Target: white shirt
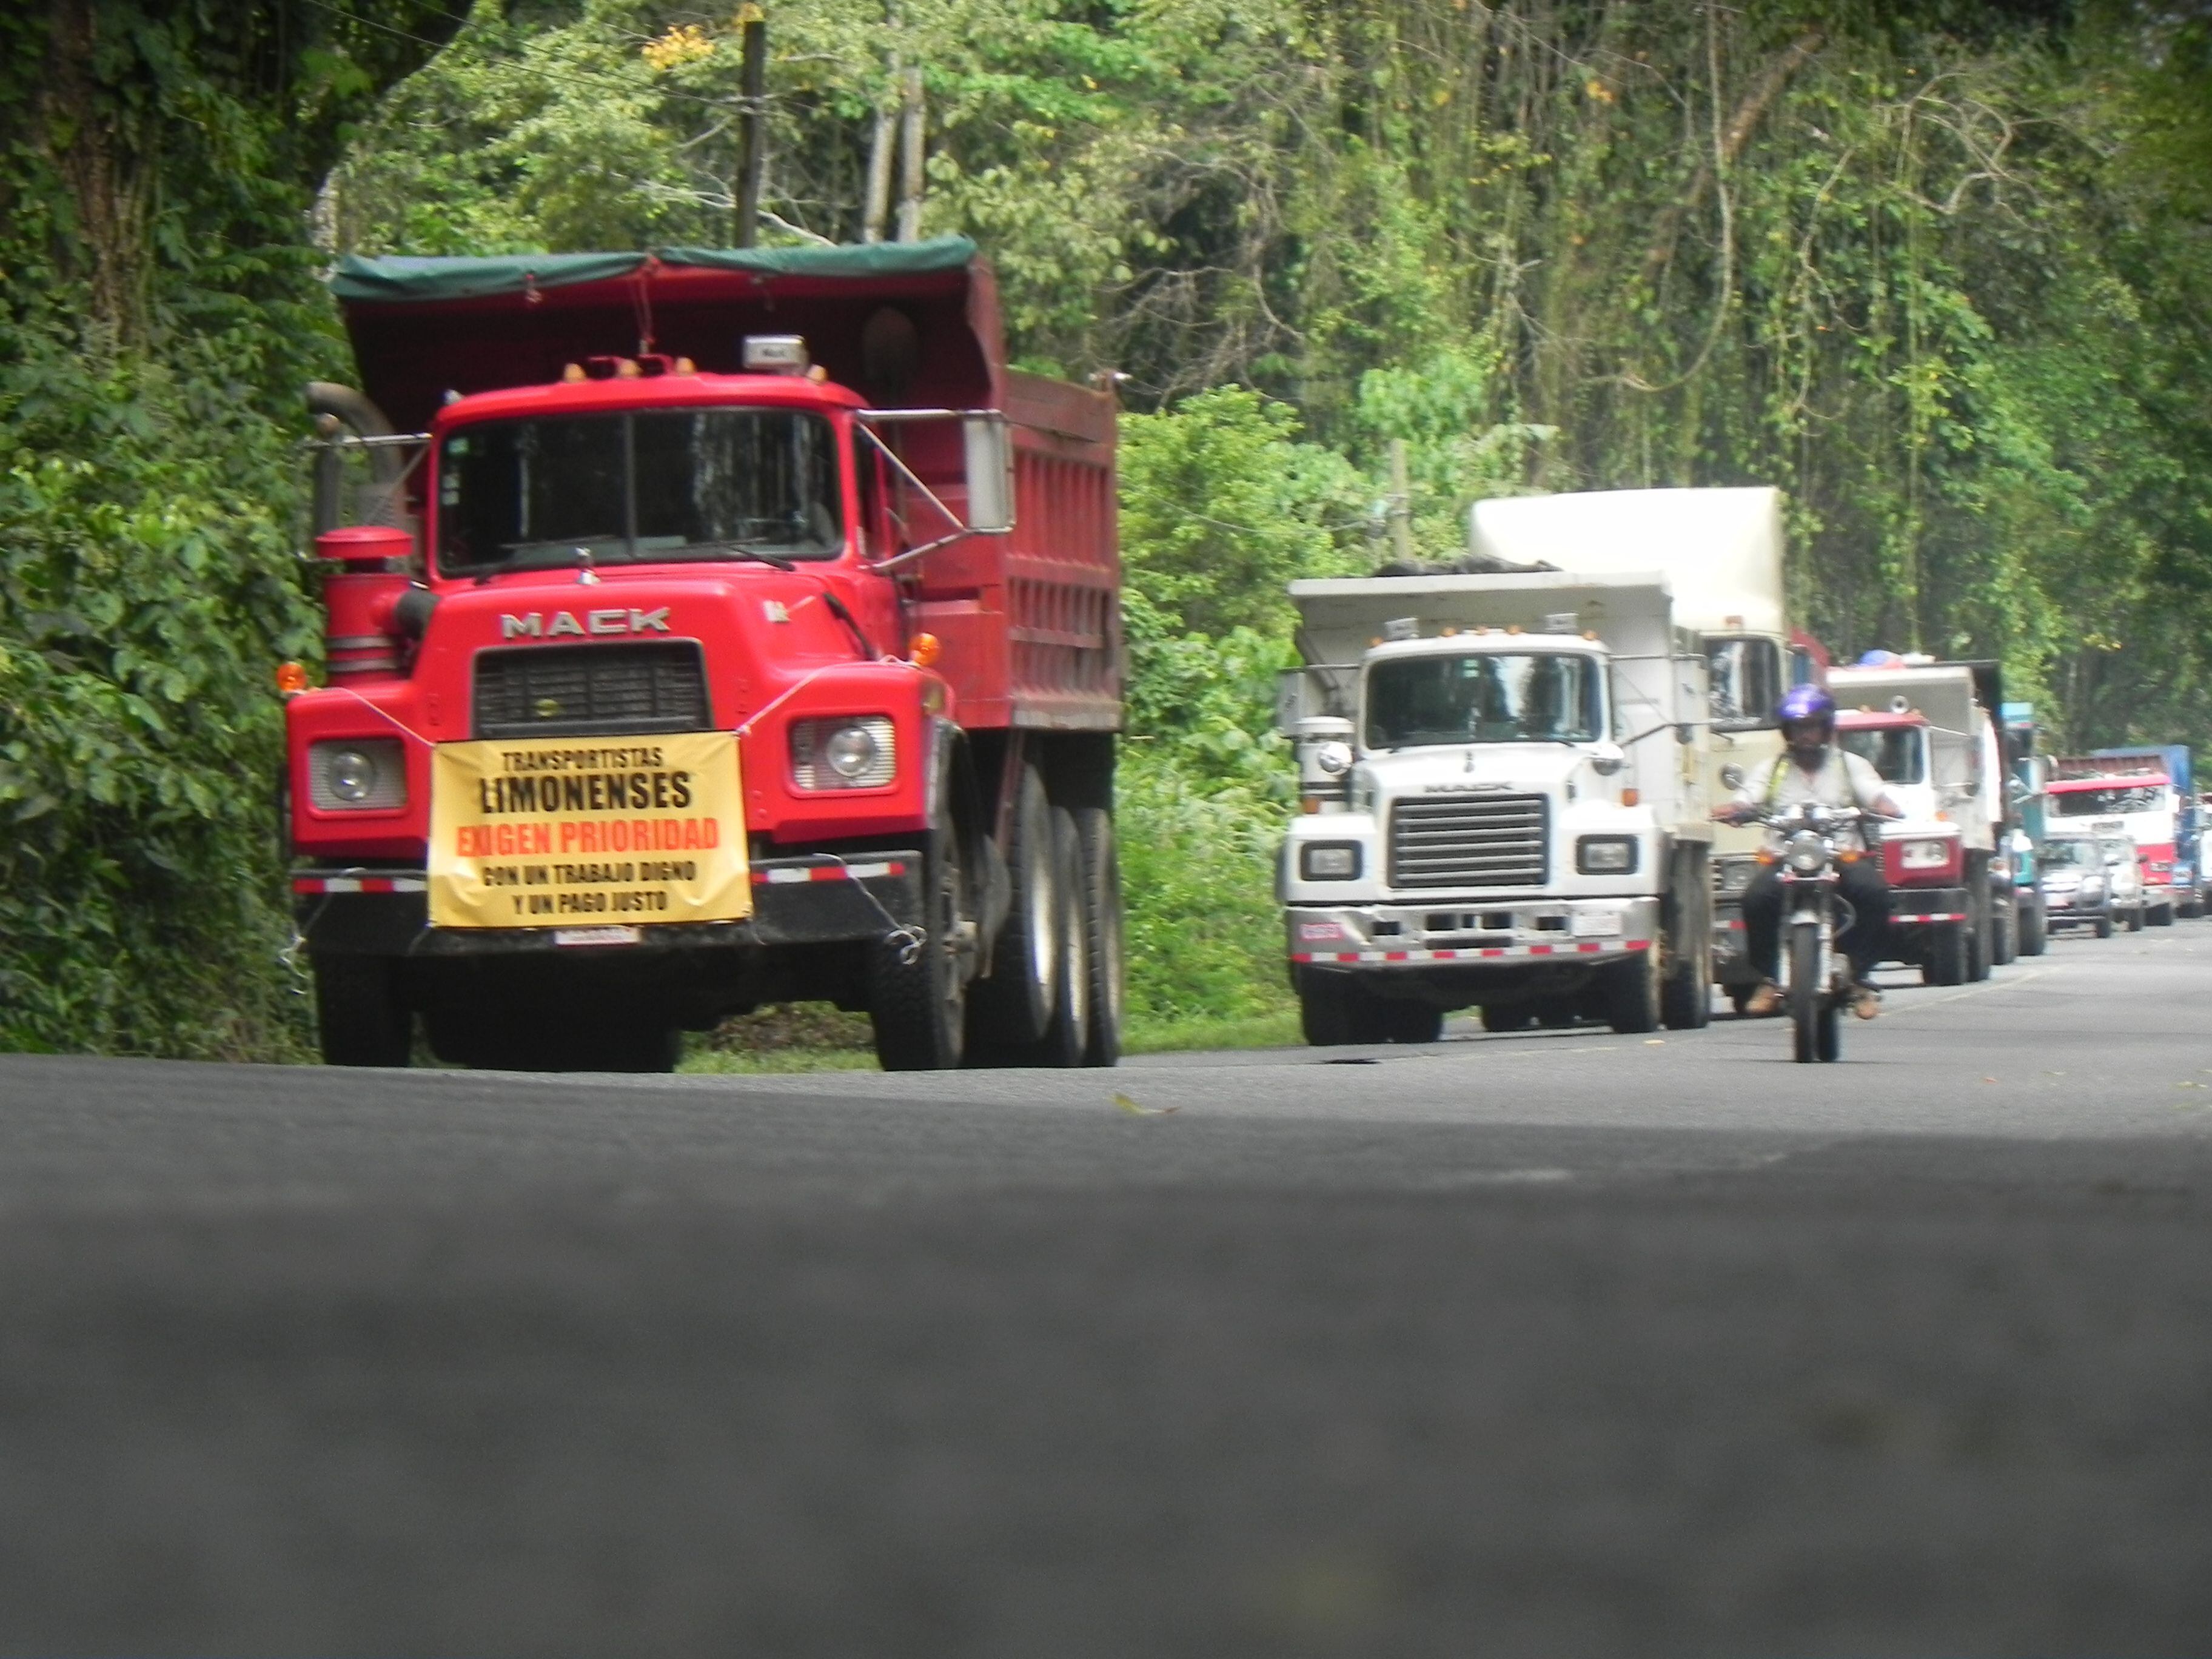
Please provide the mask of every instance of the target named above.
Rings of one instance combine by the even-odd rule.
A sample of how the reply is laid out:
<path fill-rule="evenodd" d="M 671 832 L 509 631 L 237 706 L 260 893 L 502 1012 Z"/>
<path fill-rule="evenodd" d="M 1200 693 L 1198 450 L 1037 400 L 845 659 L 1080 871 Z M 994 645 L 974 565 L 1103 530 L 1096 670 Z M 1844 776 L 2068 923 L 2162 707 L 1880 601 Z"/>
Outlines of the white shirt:
<path fill-rule="evenodd" d="M 1826 749 L 1820 768 L 1809 773 L 1798 765 L 1787 750 L 1753 770 L 1735 798 L 1737 804 L 1768 810 L 1788 806 L 1810 805 L 1874 811 L 1885 801 L 1885 782 L 1870 762 L 1832 744 Z M 1856 830 L 1844 830 L 1837 838 L 1840 846 L 1864 848 Z M 1771 836 L 1770 847 L 1779 847 L 1780 836 Z"/>

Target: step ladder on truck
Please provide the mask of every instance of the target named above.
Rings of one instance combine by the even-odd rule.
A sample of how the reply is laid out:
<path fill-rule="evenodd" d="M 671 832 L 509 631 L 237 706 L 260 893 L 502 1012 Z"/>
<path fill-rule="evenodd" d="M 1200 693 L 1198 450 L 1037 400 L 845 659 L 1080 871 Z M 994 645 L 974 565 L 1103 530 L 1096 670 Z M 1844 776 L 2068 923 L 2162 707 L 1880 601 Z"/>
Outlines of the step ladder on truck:
<path fill-rule="evenodd" d="M 285 809 L 299 926 L 316 983 L 324 1057 L 337 1064 L 405 1065 L 418 1038 L 447 1061 L 547 1069 L 665 1069 L 684 1031 L 772 1001 L 823 1000 L 869 1015 L 885 1066 L 1111 1064 L 1119 1047 L 1122 938 L 1112 805 L 1121 654 L 1111 396 L 1013 370 L 1005 360 L 991 267 L 963 238 L 900 245 L 343 261 L 334 279 L 362 386 L 318 386 L 317 544 L 329 617 L 325 686 L 291 669 Z"/>

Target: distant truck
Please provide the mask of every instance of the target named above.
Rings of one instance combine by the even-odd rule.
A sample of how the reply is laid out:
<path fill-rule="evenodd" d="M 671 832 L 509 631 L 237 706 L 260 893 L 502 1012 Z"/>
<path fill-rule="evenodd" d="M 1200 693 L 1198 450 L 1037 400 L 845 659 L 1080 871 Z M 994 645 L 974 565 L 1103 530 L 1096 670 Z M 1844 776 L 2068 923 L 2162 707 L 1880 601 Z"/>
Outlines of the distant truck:
<path fill-rule="evenodd" d="M 1991 708 L 1997 704 L 1991 665 L 1911 657 L 1831 670 L 1828 684 L 1838 705 L 1839 742 L 1874 764 L 1906 816 L 1883 826 L 1884 875 L 1892 890 L 1889 956 L 1919 967 L 1928 984 L 1950 985 L 1986 977 L 1994 961 L 2011 959 L 2017 937 L 2017 900 L 2009 858 L 2006 775 Z"/>
<path fill-rule="evenodd" d="M 1308 1040 L 1317 1044 L 1433 1040 L 1447 1012 L 1477 1005 L 1492 1030 L 1600 1017 L 1624 1033 L 1705 1025 L 1711 1005 L 1710 811 L 1706 790 L 1706 654 L 1697 636 L 1678 626 L 1668 584 L 1659 574 L 1528 572 L 1297 581 L 1291 587 L 1309 666 L 1288 678 L 1280 714 L 1297 745 L 1304 806 L 1284 842 L 1279 877 L 1291 968 Z"/>
<path fill-rule="evenodd" d="M 321 428 L 316 549 L 326 570 L 327 685 L 289 696 L 287 816 L 298 921 L 316 981 L 323 1055 L 335 1064 L 404 1066 L 417 1030 L 445 1060 L 540 1069 L 666 1069 L 679 1034 L 769 1001 L 819 999 L 869 1014 L 884 1066 L 1111 1064 L 1119 1046 L 1121 929 L 1112 811 L 1121 654 L 1113 399 L 1101 392 L 1017 372 L 1005 358 L 992 269 L 965 239 L 871 246 L 343 260 L 334 282 L 364 388 L 311 387 Z"/>
<path fill-rule="evenodd" d="M 2155 908 L 2162 885 L 2177 916 L 2195 920 L 2204 914 L 2208 877 L 2201 855 L 2200 841 L 2205 821 L 2193 780 L 2191 750 L 2185 744 L 2166 745 L 2106 748 L 2090 751 L 2093 760 L 2139 760 L 2160 767 L 2174 786 L 2177 821 L 2172 853 L 2163 871 L 2158 867 L 2161 860 L 2154 852 L 2146 860 L 2145 875 Z"/>
<path fill-rule="evenodd" d="M 1771 714 L 1788 686 L 1824 672 L 1826 657 L 1816 642 L 1792 627 L 1787 607 L 1780 491 L 1771 487 L 1628 490 L 1482 500 L 1470 512 L 1471 550 L 1477 559 L 1524 565 L 1541 562 L 1583 575 L 1658 572 L 1670 590 L 1674 626 L 1694 633 L 1706 661 L 1709 702 L 1704 717 L 1709 740 L 1698 747 L 1699 782 L 1708 799 L 1725 799 L 1739 779 L 1781 751 Z M 1740 1011 L 1760 981 L 1745 951 L 1740 896 L 1755 872 L 1765 832 L 1755 825 L 1723 826 L 1716 828 L 1708 862 L 1714 885 L 1715 976 Z"/>
<path fill-rule="evenodd" d="M 2115 830 L 2125 835 L 2136 849 L 2146 890 L 2146 921 L 2154 927 L 2171 926 L 2185 904 L 2202 914 L 2202 898 L 2193 878 L 2194 795 L 2190 784 L 2188 750 L 2177 747 L 2101 750 L 2057 758 L 2049 791 L 2051 834 L 2084 830 Z"/>

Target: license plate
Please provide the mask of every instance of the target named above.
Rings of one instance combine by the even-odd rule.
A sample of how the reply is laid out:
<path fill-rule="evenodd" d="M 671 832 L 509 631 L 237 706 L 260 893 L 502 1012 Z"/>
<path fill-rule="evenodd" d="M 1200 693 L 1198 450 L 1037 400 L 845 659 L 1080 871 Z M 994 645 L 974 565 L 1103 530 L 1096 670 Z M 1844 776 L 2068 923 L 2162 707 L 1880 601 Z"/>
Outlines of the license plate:
<path fill-rule="evenodd" d="M 556 946 L 597 946 L 635 945 L 642 941 L 641 927 L 609 925 L 611 926 L 555 929 L 554 940 Z"/>
<path fill-rule="evenodd" d="M 1571 916 L 1571 933 L 1576 936 L 1617 936 L 1622 932 L 1621 914 L 1618 912 L 1577 912 Z"/>

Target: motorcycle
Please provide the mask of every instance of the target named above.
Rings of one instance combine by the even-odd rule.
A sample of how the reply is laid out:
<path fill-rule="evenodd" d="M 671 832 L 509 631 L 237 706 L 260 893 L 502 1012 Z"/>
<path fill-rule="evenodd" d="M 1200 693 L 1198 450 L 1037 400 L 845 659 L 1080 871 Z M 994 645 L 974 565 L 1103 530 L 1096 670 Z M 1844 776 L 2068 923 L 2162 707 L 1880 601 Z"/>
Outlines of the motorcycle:
<path fill-rule="evenodd" d="M 1777 858 L 1784 895 L 1783 916 L 1784 1001 L 1792 1029 L 1794 1059 L 1799 1063 L 1836 1061 L 1839 1057 L 1839 1013 L 1850 1000 L 1854 980 L 1849 959 L 1836 946 L 1837 937 L 1849 924 L 1849 905 L 1838 892 L 1838 866 L 1844 859 L 1871 855 L 1838 846 L 1843 835 L 1871 818 L 1856 809 L 1805 805 L 1787 806 L 1759 816 L 1784 842 Z"/>

